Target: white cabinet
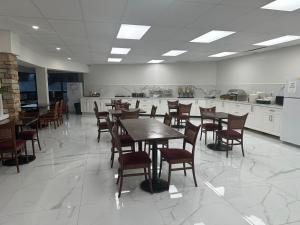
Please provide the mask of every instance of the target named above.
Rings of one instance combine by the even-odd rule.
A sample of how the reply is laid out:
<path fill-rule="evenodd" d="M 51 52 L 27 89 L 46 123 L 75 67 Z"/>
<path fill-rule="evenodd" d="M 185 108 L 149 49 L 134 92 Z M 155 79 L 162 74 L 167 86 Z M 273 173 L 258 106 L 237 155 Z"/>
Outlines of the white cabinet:
<path fill-rule="evenodd" d="M 269 108 L 265 108 L 263 112 L 263 131 L 267 133 L 275 135 L 280 136 L 280 128 L 281 114 L 281 110 L 271 109 Z"/>
<path fill-rule="evenodd" d="M 150 114 L 152 105 L 154 105 L 151 103 L 153 103 L 152 99 L 148 99 L 147 98 L 143 99 L 140 99 L 140 104 L 139 108 L 140 108 L 146 111 L 146 114 Z"/>

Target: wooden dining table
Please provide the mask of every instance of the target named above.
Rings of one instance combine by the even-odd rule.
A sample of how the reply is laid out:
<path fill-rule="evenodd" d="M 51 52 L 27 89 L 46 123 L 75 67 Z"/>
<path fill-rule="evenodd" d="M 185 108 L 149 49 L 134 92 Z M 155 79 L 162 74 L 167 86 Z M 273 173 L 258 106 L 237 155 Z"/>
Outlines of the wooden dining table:
<path fill-rule="evenodd" d="M 149 142 L 152 146 L 152 182 L 153 192 L 157 193 L 165 191 L 169 189 L 168 182 L 158 177 L 157 158 L 157 153 L 158 149 L 157 147 L 157 143 L 163 140 L 178 139 L 184 138 L 184 135 L 176 130 L 166 125 L 155 119 L 149 118 L 144 118 L 142 119 L 132 119 L 120 120 L 121 125 L 135 142 L 141 143 L 145 141 Z M 150 192 L 149 182 L 145 179 L 141 184 L 141 188 L 145 191 Z M 140 143 L 139 146 L 143 146 Z M 141 151 L 141 149 L 138 150 Z"/>
<path fill-rule="evenodd" d="M 119 118 L 121 116 L 122 112 L 122 110 L 120 109 L 111 109 L 107 111 L 114 117 Z M 139 109 L 139 114 L 145 114 L 146 112 L 145 110 L 141 109 Z M 125 110 L 130 112 L 132 111 L 136 111 L 138 109 L 134 108 L 129 108 L 131 109 L 126 110 L 128 109 Z"/>
<path fill-rule="evenodd" d="M 203 117 L 214 120 L 218 121 L 218 131 L 221 131 L 222 129 L 222 124 L 223 120 L 228 119 L 228 113 L 220 112 L 203 112 L 202 115 Z M 218 143 L 211 143 L 207 144 L 207 147 L 212 150 L 217 151 L 226 151 L 228 148 L 228 146 L 223 144 L 222 142 L 223 141 L 219 139 L 217 142 Z"/>

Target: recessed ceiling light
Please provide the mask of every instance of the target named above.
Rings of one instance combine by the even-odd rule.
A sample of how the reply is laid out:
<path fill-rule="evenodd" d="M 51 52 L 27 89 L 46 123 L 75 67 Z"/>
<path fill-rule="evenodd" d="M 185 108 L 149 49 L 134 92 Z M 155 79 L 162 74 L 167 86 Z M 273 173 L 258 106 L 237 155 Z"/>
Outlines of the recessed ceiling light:
<path fill-rule="evenodd" d="M 279 44 L 292 41 L 299 39 L 300 39 L 300 36 L 287 35 L 285 36 L 284 36 L 277 38 L 262 42 L 254 44 L 252 45 L 263 46 L 270 46 Z"/>
<path fill-rule="evenodd" d="M 71 61 L 72 60 L 69 56 L 67 59 L 67 60 Z"/>
<path fill-rule="evenodd" d="M 300 8 L 300 0 L 276 0 L 260 8 L 265 9 L 275 10 L 286 11 L 294 11 Z"/>
<path fill-rule="evenodd" d="M 108 60 L 106 61 L 111 62 L 121 62 L 122 60 L 122 58 L 108 58 Z"/>
<path fill-rule="evenodd" d="M 35 25 L 33 25 L 32 28 L 36 30 L 40 29 L 39 28 L 39 26 Z"/>
<path fill-rule="evenodd" d="M 128 54 L 131 49 L 132 48 L 117 48 L 113 47 L 111 50 L 111 54 L 120 54 L 124 55 Z"/>
<path fill-rule="evenodd" d="M 165 60 L 151 60 L 147 62 L 150 63 L 154 64 L 163 62 Z"/>
<path fill-rule="evenodd" d="M 205 43 L 210 43 L 217 40 L 225 37 L 235 33 L 234 31 L 225 31 L 217 30 L 213 30 L 196 38 L 190 41 L 190 42 Z"/>
<path fill-rule="evenodd" d="M 163 56 L 177 56 L 182 54 L 188 51 L 184 50 L 172 50 L 170 51 L 169 51 L 163 54 Z"/>
<path fill-rule="evenodd" d="M 217 54 L 211 55 L 208 57 L 223 57 L 235 54 L 238 52 L 222 52 Z"/>
<path fill-rule="evenodd" d="M 56 47 L 56 50 L 59 51 L 62 49 L 60 47 Z"/>
<path fill-rule="evenodd" d="M 117 35 L 117 38 L 120 39 L 133 39 L 137 40 L 141 39 L 144 35 L 150 28 L 152 26 L 136 25 L 126 24 L 122 24 Z"/>

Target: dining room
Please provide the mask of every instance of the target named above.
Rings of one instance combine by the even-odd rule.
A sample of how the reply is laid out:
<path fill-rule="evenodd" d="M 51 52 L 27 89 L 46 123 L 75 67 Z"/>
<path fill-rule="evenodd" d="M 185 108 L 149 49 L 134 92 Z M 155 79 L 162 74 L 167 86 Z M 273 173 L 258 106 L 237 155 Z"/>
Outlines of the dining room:
<path fill-rule="evenodd" d="M 299 63 L 300 57 L 299 0 L 118 0 L 0 0 L 0 225 L 119 225 L 300 225 L 300 135 L 300 90 Z"/>

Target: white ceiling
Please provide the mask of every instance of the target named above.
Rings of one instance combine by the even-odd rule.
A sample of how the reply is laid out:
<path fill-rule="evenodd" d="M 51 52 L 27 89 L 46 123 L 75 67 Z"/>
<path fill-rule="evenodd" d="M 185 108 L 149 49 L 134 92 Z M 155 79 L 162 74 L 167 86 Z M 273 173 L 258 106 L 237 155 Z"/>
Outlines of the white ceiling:
<path fill-rule="evenodd" d="M 144 63 L 152 59 L 163 59 L 167 62 L 186 61 L 209 61 L 218 59 L 207 58 L 210 55 L 225 51 L 243 52 L 237 55 L 246 55 L 245 51 L 256 48 L 252 44 L 285 35 L 300 35 L 300 11 L 289 12 L 265 10 L 259 8 L 273 0 L 20 0 L 0 0 L 0 29 L 8 29 L 19 34 L 21 38 L 41 47 L 46 53 L 59 57 L 70 57 L 77 61 L 88 64 L 95 64 L 106 63 L 112 47 L 128 47 L 133 48 L 127 56 L 121 56 L 123 59 L 122 63 Z M 115 38 L 121 23 L 145 25 L 152 25 L 150 29 L 141 40 L 120 40 Z M 231 30 L 237 33 L 209 44 L 191 43 L 189 41 L 213 29 L 218 30 Z M 173 49 L 189 50 L 188 52 L 176 57 L 163 57 L 162 54 Z M 295 41 L 290 43 L 267 48 L 267 50 L 300 43 L 300 41 Z M 39 25 L 40 29 L 36 31 L 32 29 L 31 25 Z M 57 52 L 54 47 L 61 47 L 61 51 Z"/>

